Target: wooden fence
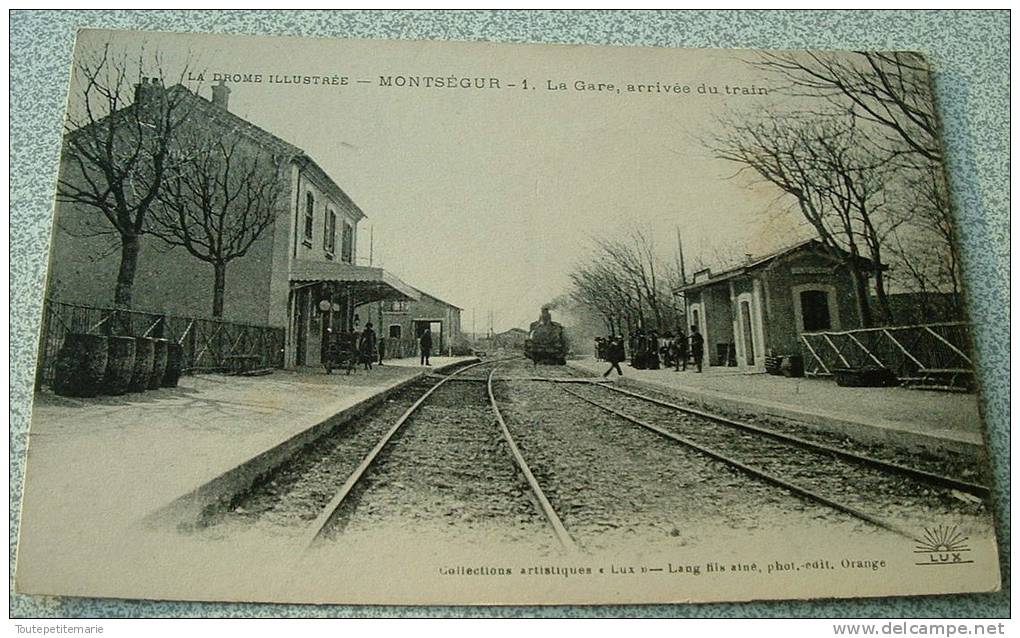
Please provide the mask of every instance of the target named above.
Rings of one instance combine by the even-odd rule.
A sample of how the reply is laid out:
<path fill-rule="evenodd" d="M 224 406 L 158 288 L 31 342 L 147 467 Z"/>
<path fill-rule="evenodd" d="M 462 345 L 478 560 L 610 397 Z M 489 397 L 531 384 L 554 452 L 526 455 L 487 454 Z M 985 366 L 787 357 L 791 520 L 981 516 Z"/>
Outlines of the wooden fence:
<path fill-rule="evenodd" d="M 903 382 L 923 385 L 968 386 L 972 384 L 974 371 L 969 324 L 961 322 L 948 322 L 906 326 L 897 326 L 838 331 L 803 333 L 805 372 L 810 375 L 830 375 L 834 369 L 849 368 L 884 367 L 889 369 Z"/>
<path fill-rule="evenodd" d="M 238 323 L 205 318 L 184 317 L 136 310 L 94 307 L 60 302 L 47 299 L 44 303 L 40 341 L 40 352 L 37 365 L 36 386 L 48 385 L 53 381 L 56 358 L 67 333 L 160 337 L 173 340 L 183 346 L 183 367 L 185 374 L 200 371 L 221 371 L 230 367 L 229 358 L 238 356 L 257 357 L 256 367 L 269 368 L 282 368 L 284 363 L 285 329 L 281 328 Z"/>

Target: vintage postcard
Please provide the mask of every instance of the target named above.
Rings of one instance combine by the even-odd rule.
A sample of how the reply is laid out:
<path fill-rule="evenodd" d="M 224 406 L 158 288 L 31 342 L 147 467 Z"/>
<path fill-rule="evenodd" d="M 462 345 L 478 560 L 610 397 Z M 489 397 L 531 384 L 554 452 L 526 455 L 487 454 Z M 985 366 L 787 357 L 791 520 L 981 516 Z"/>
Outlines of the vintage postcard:
<path fill-rule="evenodd" d="M 929 66 L 918 53 L 720 50 L 308 39 L 82 30 L 75 47 L 57 189 L 17 559 L 16 590 L 27 594 L 199 600 L 401 604 L 599 604 L 904 595 L 996 591 L 1000 582 L 974 362 Z"/>

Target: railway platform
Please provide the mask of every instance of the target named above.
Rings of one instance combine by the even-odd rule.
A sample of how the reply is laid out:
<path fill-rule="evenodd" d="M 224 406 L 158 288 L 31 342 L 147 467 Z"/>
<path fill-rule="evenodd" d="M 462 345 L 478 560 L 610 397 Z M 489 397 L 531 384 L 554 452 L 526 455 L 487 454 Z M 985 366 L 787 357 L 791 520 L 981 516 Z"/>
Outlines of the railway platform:
<path fill-rule="evenodd" d="M 192 514 L 217 497 L 216 490 L 230 490 L 264 472 L 309 437 L 360 410 L 366 410 L 427 371 L 437 371 L 473 359 L 469 357 L 435 357 L 432 368 L 388 365 L 347 375 L 336 372 L 327 376 L 321 368 L 286 371 L 255 377 L 212 375 L 182 376 L 179 386 L 136 394 L 79 399 L 60 397 L 46 391 L 36 393 L 32 416 L 19 552 L 37 567 L 75 562 L 56 539 L 79 538 L 102 556 L 112 550 L 124 531 L 158 512 L 176 517 Z"/>
<path fill-rule="evenodd" d="M 985 454 L 982 423 L 977 396 L 973 394 L 944 393 L 900 388 L 860 388 L 840 387 L 828 379 L 789 378 L 758 373 L 737 372 L 732 368 L 707 368 L 700 374 L 693 371 L 676 372 L 672 369 L 640 370 L 621 364 L 624 374 L 622 378 L 612 372 L 610 379 L 623 385 L 636 383 L 735 413 L 768 415 L 793 420 L 814 428 L 870 443 L 880 443 L 908 449 L 923 449 L 936 453 L 947 451 L 973 458 L 981 458 Z M 600 375 L 609 367 L 607 363 L 588 357 L 569 361 L 570 366 L 587 373 Z"/>

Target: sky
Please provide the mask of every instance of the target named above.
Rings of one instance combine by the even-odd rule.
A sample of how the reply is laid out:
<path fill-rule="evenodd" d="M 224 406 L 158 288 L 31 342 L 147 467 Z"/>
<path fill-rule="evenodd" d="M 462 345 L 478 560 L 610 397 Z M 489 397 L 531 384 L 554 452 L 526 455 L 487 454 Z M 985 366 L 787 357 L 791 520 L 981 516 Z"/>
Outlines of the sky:
<path fill-rule="evenodd" d="M 359 227 L 358 263 L 381 266 L 412 285 L 464 309 L 462 328 L 487 330 L 490 313 L 495 331 L 524 326 L 537 318 L 542 304 L 568 291 L 570 268 L 591 253 L 591 237 L 618 237 L 638 228 L 652 233 L 664 258 L 673 260 L 679 227 L 688 264 L 700 258 L 711 264 L 718 253 L 760 254 L 808 235 L 798 215 L 788 211 L 773 188 L 734 174 L 739 167 L 713 158 L 699 140 L 711 138 L 719 115 L 765 109 L 778 95 L 725 95 L 726 87 L 770 87 L 769 80 L 741 60 L 748 54 L 736 51 L 463 43 L 399 42 L 94 31 L 79 34 L 78 56 L 110 44 L 114 52 L 150 59 L 157 51 L 168 79 L 191 68 L 191 88 L 210 98 L 214 74 L 261 74 L 262 82 L 231 82 L 230 110 L 302 149 L 326 171 L 367 215 Z M 380 87 L 380 76 L 454 76 L 499 81 L 499 89 Z M 283 84 L 267 80 L 275 74 L 349 78 L 346 85 Z M 574 82 L 613 84 L 613 90 L 575 90 Z M 653 86 L 652 92 L 628 93 L 627 84 Z M 660 87 L 689 86 L 690 93 L 663 92 Z M 700 85 L 718 87 L 719 94 L 699 94 Z"/>

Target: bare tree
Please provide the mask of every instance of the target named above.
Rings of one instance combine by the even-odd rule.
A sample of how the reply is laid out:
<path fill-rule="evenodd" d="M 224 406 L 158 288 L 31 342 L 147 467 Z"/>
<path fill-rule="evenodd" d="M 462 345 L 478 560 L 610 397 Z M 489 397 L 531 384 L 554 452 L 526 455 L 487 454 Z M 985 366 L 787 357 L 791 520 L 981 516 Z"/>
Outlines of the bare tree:
<path fill-rule="evenodd" d="M 939 315 L 946 320 L 958 320 L 964 317 L 960 276 L 960 260 L 944 176 L 940 166 L 929 163 L 911 172 L 897 195 L 895 206 L 898 210 L 909 212 L 910 217 L 905 221 L 902 229 L 897 228 L 891 235 L 887 248 L 899 267 L 898 281 L 905 289 L 922 294 L 918 297 L 921 317 Z M 938 309 L 928 303 L 930 294 L 940 295 L 942 299 Z"/>
<path fill-rule="evenodd" d="M 960 258 L 957 246 L 938 130 L 938 121 L 930 78 L 930 69 L 919 54 L 909 52 L 801 53 L 762 52 L 750 63 L 785 80 L 787 85 L 778 89 L 790 95 L 814 98 L 826 105 L 819 115 L 855 118 L 870 125 L 876 156 L 889 163 L 896 182 L 901 195 L 896 201 L 902 226 L 894 229 L 895 239 L 888 242 L 891 254 L 907 276 L 916 279 L 909 287 L 919 291 L 949 291 L 954 304 L 959 304 Z M 909 238 L 914 233 L 937 246 L 922 246 Z M 880 275 L 875 283 L 883 283 Z"/>
<path fill-rule="evenodd" d="M 120 261 L 114 295 L 115 306 L 130 307 L 142 236 L 146 231 L 146 218 L 161 186 L 167 169 L 171 143 L 188 115 L 187 100 L 190 92 L 182 87 L 166 90 L 159 56 L 149 65 L 142 56 L 131 62 L 126 55 L 113 55 L 108 44 L 98 55 L 83 58 L 74 68 L 74 86 L 81 87 L 71 97 L 65 128 L 63 156 L 65 163 L 58 181 L 58 201 L 76 205 L 75 211 L 83 214 L 69 223 L 82 235 L 112 235 L 120 245 Z M 146 77 L 146 69 L 155 66 L 155 77 Z M 133 86 L 132 77 L 137 77 L 140 83 Z"/>
<path fill-rule="evenodd" d="M 179 137 L 172 150 L 175 161 L 164 182 L 151 216 L 149 231 L 172 246 L 183 246 L 192 256 L 213 265 L 213 317 L 223 317 L 227 264 L 244 256 L 266 229 L 272 225 L 281 209 L 284 185 L 282 159 L 265 152 L 252 141 L 235 132 L 210 138 L 199 131 Z"/>
<path fill-rule="evenodd" d="M 874 278 L 876 299 L 887 323 L 893 323 L 894 318 L 889 304 L 884 271 L 883 249 L 889 235 L 908 219 L 903 213 L 887 206 L 889 185 L 898 179 L 894 167 L 870 148 L 852 119 L 844 128 L 835 128 L 829 123 L 826 133 L 811 140 L 804 149 L 821 168 L 819 186 L 827 196 L 830 210 L 835 211 L 839 220 L 843 242 L 852 254 L 857 252 L 857 237 L 874 265 L 871 273 Z"/>
<path fill-rule="evenodd" d="M 825 99 L 836 113 L 851 112 L 855 117 L 876 124 L 897 142 L 885 149 L 892 154 L 915 153 L 930 161 L 941 162 L 942 154 L 938 139 L 938 125 L 930 83 L 930 70 L 920 55 L 912 52 L 806 52 L 800 53 L 762 52 L 752 64 L 785 78 L 789 83 L 785 90 L 787 94 Z"/>
<path fill-rule="evenodd" d="M 852 276 L 863 325 L 869 326 L 874 324 L 866 269 L 862 257 L 862 248 L 873 257 L 880 256 L 881 241 L 873 208 L 876 197 L 882 192 L 883 182 L 879 164 L 858 149 L 853 124 L 830 119 L 805 118 L 794 114 L 767 113 L 756 119 L 723 122 L 722 128 L 725 132 L 712 144 L 716 156 L 751 169 L 763 180 L 772 184 L 793 198 L 806 221 L 810 223 L 823 246 L 846 266 Z"/>
<path fill-rule="evenodd" d="M 570 274 L 572 284 L 570 295 L 575 302 L 589 308 L 601 317 L 609 333 L 618 334 L 633 331 L 639 327 L 665 332 L 677 325 L 682 309 L 678 308 L 671 290 L 679 284 L 679 274 L 674 272 L 668 262 L 659 255 L 649 232 L 636 230 L 627 239 L 611 238 L 597 238 L 592 240 L 592 252 L 586 261 L 576 266 Z"/>

